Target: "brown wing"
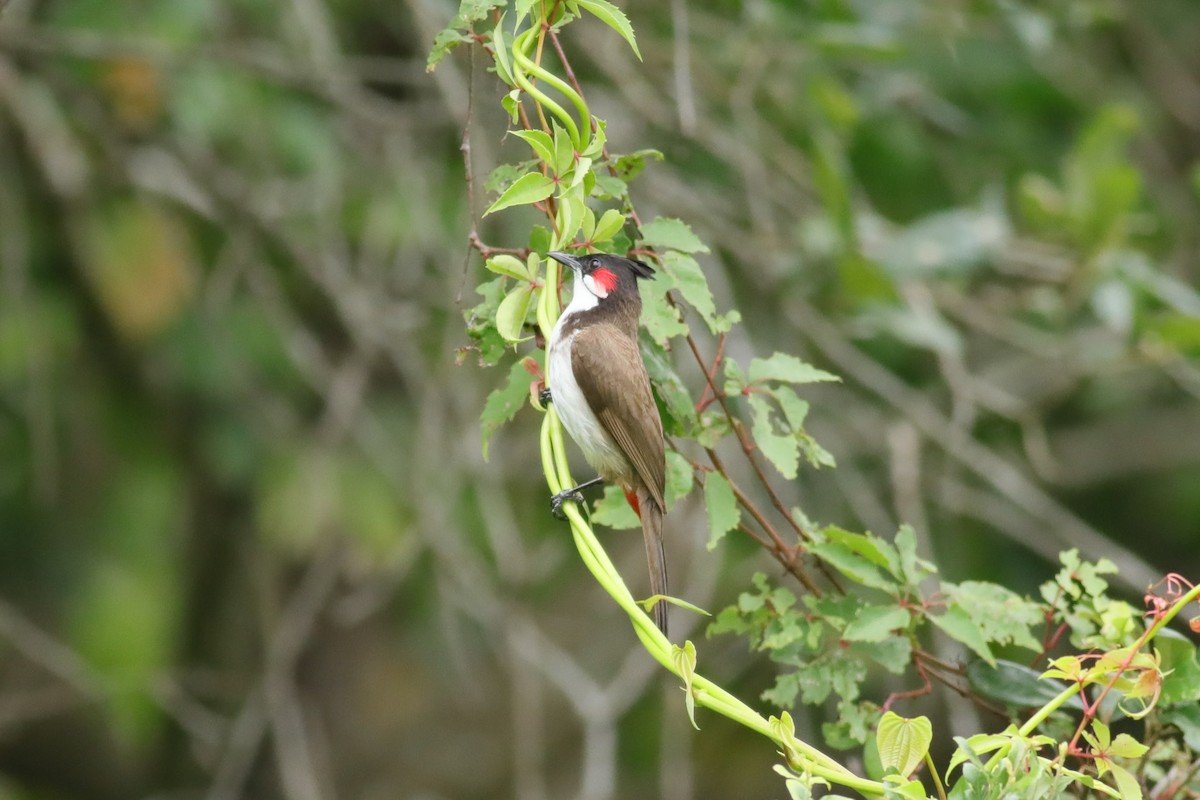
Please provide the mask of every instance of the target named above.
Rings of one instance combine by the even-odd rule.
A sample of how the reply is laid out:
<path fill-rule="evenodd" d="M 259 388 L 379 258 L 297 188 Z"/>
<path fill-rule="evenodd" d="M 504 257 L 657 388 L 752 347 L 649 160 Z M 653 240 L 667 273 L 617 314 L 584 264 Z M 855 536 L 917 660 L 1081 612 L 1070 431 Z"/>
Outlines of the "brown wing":
<path fill-rule="evenodd" d="M 573 373 L 581 391 L 600 422 L 632 464 L 637 475 L 661 509 L 665 509 L 664 498 L 665 463 L 663 430 L 657 407 L 654 402 L 648 377 L 635 341 L 610 324 L 602 323 L 583 328 L 576 333 L 571 348 Z M 618 373 L 626 376 L 622 382 L 617 379 Z M 627 379 L 632 373 L 634 380 Z"/>

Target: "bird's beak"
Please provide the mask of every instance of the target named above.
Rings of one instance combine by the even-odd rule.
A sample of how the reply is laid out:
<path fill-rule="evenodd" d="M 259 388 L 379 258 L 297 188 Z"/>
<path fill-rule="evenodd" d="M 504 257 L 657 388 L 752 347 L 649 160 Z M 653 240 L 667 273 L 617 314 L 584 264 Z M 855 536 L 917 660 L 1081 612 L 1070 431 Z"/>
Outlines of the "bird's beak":
<path fill-rule="evenodd" d="M 581 265 L 579 261 L 576 257 L 566 253 L 557 251 L 547 253 L 547 255 L 565 266 L 577 271 L 581 270 Z"/>

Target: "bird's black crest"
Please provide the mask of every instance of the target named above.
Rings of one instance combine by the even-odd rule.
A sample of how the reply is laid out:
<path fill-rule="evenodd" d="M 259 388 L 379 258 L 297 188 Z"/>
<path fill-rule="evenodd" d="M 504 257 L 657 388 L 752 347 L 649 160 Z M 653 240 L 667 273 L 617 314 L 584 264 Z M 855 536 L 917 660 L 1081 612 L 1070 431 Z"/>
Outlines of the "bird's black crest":
<path fill-rule="evenodd" d="M 655 270 L 647 264 L 639 260 L 631 259 L 626 259 L 629 263 L 631 270 L 637 278 L 648 279 L 652 278 L 655 274 Z"/>

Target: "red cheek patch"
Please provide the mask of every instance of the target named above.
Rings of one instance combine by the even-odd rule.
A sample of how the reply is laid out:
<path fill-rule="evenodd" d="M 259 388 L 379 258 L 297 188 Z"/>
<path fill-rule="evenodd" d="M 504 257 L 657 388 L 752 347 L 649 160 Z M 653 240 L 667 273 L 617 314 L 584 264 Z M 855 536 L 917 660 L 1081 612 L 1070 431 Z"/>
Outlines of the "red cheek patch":
<path fill-rule="evenodd" d="M 602 289 L 605 294 L 611 293 L 616 287 L 618 279 L 615 273 L 605 268 L 598 268 L 592 272 L 591 277 L 595 284 Z"/>

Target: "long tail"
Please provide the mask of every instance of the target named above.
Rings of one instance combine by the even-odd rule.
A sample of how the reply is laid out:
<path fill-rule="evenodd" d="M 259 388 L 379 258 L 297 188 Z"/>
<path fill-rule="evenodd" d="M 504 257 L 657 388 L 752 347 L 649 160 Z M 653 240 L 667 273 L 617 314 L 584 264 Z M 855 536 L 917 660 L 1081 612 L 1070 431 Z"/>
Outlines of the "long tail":
<path fill-rule="evenodd" d="M 651 595 L 664 595 L 668 593 L 667 571 L 662 533 L 662 527 L 664 512 L 646 489 L 639 489 L 637 493 L 637 508 L 641 519 L 650 577 Z M 671 603 L 661 600 L 653 607 L 653 615 L 657 625 L 665 636 L 668 631 L 668 611 Z"/>

